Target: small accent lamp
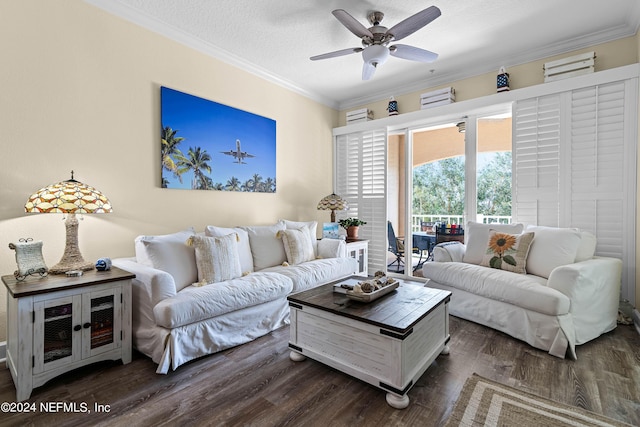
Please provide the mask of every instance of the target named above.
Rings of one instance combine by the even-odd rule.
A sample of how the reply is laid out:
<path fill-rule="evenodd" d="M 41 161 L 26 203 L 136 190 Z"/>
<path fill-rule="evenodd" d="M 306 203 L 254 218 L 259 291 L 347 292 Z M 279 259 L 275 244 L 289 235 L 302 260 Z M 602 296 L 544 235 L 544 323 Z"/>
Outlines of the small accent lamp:
<path fill-rule="evenodd" d="M 49 274 L 63 274 L 68 271 L 75 270 L 93 270 L 94 264 L 84 260 L 79 250 L 78 239 L 78 220 L 75 213 L 82 214 L 105 213 L 113 212 L 108 198 L 94 188 L 78 181 L 73 178 L 73 171 L 71 171 L 71 179 L 53 184 L 39 190 L 30 196 L 25 206 L 25 212 L 46 213 L 59 213 L 68 214 L 65 221 L 66 233 L 66 241 L 64 253 L 59 263 L 49 269 Z"/>
<path fill-rule="evenodd" d="M 339 196 L 333 193 L 320 200 L 317 207 L 318 210 L 331 210 L 331 222 L 336 222 L 335 213 L 336 210 L 348 210 L 348 205 L 347 201 L 343 199 Z"/>

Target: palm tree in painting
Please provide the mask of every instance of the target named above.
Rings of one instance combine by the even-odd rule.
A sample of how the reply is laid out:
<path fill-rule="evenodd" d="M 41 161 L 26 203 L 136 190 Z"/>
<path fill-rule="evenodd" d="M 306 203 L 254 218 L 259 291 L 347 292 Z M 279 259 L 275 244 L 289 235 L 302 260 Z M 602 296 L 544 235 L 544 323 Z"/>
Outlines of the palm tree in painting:
<path fill-rule="evenodd" d="M 182 174 L 190 170 L 193 172 L 192 189 L 208 189 L 212 184 L 211 178 L 205 175 L 205 172 L 211 174 L 211 168 L 208 163 L 211 159 L 210 155 L 199 147 L 194 148 L 190 147 L 186 156 L 182 155 L 177 156 L 177 165 L 178 173 Z"/>
<path fill-rule="evenodd" d="M 227 182 L 225 186 L 225 190 L 230 191 L 241 191 L 241 186 L 240 182 L 238 178 L 232 176 Z"/>
<path fill-rule="evenodd" d="M 251 191 L 256 192 L 262 191 L 261 186 L 262 188 L 262 176 L 256 173 L 256 175 L 255 173 L 250 181 L 252 182 L 251 188 Z"/>
<path fill-rule="evenodd" d="M 224 186 L 223 184 L 218 182 L 218 183 L 213 184 L 210 189 L 212 190 L 216 190 L 221 191 L 225 190 Z"/>
<path fill-rule="evenodd" d="M 271 193 L 275 192 L 276 187 L 276 183 L 274 179 L 272 178 L 267 178 L 262 184 L 263 191 L 266 192 Z"/>
<path fill-rule="evenodd" d="M 182 182 L 181 176 L 178 172 L 178 168 L 175 160 L 173 159 L 183 155 L 178 148 L 178 145 L 186 138 L 180 137 L 175 137 L 178 130 L 174 130 L 168 126 L 164 126 L 161 131 L 161 159 L 162 169 L 170 172 Z M 163 173 L 162 182 L 162 187 L 167 188 L 169 181 L 165 178 Z"/>
<path fill-rule="evenodd" d="M 198 182 L 197 189 L 205 190 L 209 190 L 213 189 L 214 186 L 213 181 L 209 176 L 204 176 L 202 181 Z"/>

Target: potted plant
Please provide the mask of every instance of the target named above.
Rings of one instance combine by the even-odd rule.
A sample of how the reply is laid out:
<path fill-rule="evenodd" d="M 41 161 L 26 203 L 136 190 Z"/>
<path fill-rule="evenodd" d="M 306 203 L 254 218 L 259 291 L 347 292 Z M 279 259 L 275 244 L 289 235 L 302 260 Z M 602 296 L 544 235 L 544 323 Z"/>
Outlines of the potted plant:
<path fill-rule="evenodd" d="M 339 225 L 344 228 L 347 232 L 347 237 L 350 239 L 358 239 L 358 230 L 360 225 L 366 224 L 366 222 L 357 218 L 347 218 L 339 220 Z"/>

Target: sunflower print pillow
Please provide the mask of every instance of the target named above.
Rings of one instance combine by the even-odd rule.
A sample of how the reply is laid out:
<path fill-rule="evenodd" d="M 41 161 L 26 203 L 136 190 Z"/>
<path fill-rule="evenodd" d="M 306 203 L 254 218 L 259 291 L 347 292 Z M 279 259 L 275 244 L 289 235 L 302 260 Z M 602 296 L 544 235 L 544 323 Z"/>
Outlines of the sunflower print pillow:
<path fill-rule="evenodd" d="M 529 232 L 517 235 L 505 233 L 494 230 L 490 230 L 489 235 L 488 245 L 480 265 L 503 270 L 522 274 L 526 274 L 526 259 L 532 242 L 534 238 L 534 232 Z"/>

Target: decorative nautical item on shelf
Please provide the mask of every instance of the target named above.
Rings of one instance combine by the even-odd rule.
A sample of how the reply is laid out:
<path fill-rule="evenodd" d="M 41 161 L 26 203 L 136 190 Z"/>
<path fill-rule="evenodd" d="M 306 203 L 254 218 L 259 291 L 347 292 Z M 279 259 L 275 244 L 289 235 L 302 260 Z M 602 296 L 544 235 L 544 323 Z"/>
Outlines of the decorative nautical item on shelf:
<path fill-rule="evenodd" d="M 595 64 L 596 56 L 594 51 L 592 51 L 549 62 L 544 63 L 544 81 L 545 83 L 581 75 L 595 72 Z"/>
<path fill-rule="evenodd" d="M 387 110 L 389 114 L 387 115 L 391 116 L 398 115 L 398 102 L 393 98 L 395 97 L 391 96 L 390 99 Z"/>
<path fill-rule="evenodd" d="M 510 90 L 509 83 L 509 74 L 506 72 L 505 67 L 501 67 L 497 76 L 497 92 L 509 91 Z"/>
<path fill-rule="evenodd" d="M 21 238 L 18 243 L 9 243 L 9 248 L 16 251 L 15 255 L 18 268 L 14 273 L 14 277 L 19 281 L 24 280 L 28 275 L 35 274 L 40 274 L 40 276 L 46 276 L 48 273 L 48 269 L 44 261 L 42 254 L 42 248 L 43 242 L 41 241 L 34 242 L 32 238 Z"/>
<path fill-rule="evenodd" d="M 452 86 L 440 89 L 421 94 L 420 99 L 421 109 L 425 109 L 439 106 L 449 104 L 455 102 L 455 90 Z"/>
<path fill-rule="evenodd" d="M 373 111 L 366 108 L 362 109 L 346 112 L 346 121 L 347 125 L 352 124 L 369 121 L 374 119 Z"/>

